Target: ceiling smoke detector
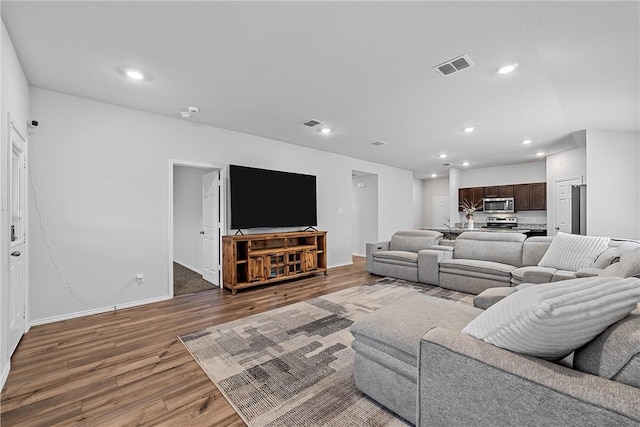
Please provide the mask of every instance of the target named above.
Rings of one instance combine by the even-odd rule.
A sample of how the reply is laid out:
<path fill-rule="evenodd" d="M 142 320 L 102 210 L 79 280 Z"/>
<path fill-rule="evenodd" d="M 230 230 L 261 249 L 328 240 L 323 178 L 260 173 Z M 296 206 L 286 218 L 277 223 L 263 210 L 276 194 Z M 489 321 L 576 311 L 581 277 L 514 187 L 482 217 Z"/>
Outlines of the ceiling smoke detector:
<path fill-rule="evenodd" d="M 470 67 L 474 65 L 470 58 L 466 55 L 463 55 L 433 67 L 437 72 L 444 76 L 446 76 Z"/>

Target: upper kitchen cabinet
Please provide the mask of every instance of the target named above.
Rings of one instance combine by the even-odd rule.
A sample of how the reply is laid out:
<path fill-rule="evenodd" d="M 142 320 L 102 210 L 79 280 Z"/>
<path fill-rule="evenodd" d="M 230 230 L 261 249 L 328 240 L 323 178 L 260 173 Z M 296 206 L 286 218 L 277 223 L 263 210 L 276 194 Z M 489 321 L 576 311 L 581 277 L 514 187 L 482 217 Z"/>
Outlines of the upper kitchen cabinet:
<path fill-rule="evenodd" d="M 499 198 L 504 197 L 514 197 L 514 185 L 502 185 L 500 186 L 492 186 L 484 187 L 484 197 L 495 197 Z"/>
<path fill-rule="evenodd" d="M 515 201 L 515 211 L 546 210 L 546 182 L 481 187 L 459 188 L 459 203 L 466 199 L 470 202 L 477 202 L 486 197 L 488 198 L 495 197 L 499 198 L 504 197 L 514 197 Z M 482 211 L 482 205 L 478 210 Z M 460 207 L 458 211 L 463 211 Z"/>
<path fill-rule="evenodd" d="M 540 183 L 520 184 L 514 185 L 514 189 L 515 205 L 516 211 L 546 210 L 546 185 L 545 181 Z"/>
<path fill-rule="evenodd" d="M 530 204 L 530 210 L 546 210 L 546 182 L 540 183 L 534 183 L 530 184 L 530 192 L 529 196 Z"/>
<path fill-rule="evenodd" d="M 480 205 L 477 209 L 478 211 L 482 211 L 482 201 L 485 196 L 485 187 L 475 187 L 471 188 L 463 188 L 459 189 L 459 203 L 462 203 L 464 199 L 472 203 L 476 203 Z M 459 211 L 463 211 L 461 207 L 459 207 Z"/>

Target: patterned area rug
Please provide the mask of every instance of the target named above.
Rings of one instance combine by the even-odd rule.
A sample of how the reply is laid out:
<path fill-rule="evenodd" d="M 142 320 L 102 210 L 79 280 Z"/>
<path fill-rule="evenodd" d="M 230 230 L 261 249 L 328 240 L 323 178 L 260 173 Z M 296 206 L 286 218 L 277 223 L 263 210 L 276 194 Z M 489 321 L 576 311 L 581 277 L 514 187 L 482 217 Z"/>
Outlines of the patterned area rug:
<path fill-rule="evenodd" d="M 397 300 L 417 294 L 425 294 L 472 304 L 472 295 L 395 279 L 384 278 L 371 283 L 276 309 L 181 336 L 181 340 L 202 368 L 242 418 L 250 427 L 265 426 L 404 426 L 409 424 L 364 395 L 355 387 L 353 375 L 354 352 L 351 346 L 352 336 L 348 330 L 353 322 L 365 315 Z"/>

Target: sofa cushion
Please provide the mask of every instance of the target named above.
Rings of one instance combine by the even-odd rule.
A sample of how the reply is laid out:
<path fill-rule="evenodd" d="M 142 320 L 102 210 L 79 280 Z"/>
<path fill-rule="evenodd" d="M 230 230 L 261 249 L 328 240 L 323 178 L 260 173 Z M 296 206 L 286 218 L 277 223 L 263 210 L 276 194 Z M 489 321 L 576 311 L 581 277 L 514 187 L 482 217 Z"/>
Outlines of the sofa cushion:
<path fill-rule="evenodd" d="M 618 262 L 609 266 L 602 271 L 599 275 L 601 277 L 623 277 L 621 266 L 619 262 Z"/>
<path fill-rule="evenodd" d="M 622 277 L 640 277 L 640 247 L 622 253 L 619 261 L 622 273 Z"/>
<path fill-rule="evenodd" d="M 389 260 L 392 261 L 399 261 L 417 264 L 418 255 L 417 252 L 397 251 L 381 251 L 373 254 L 373 259 L 377 261 Z"/>
<path fill-rule="evenodd" d="M 553 276 L 551 280 L 553 282 L 554 282 L 573 279 L 575 278 L 575 273 L 574 271 L 562 270 L 558 270 L 553 273 Z"/>
<path fill-rule="evenodd" d="M 462 303 L 424 295 L 417 295 L 399 300 L 363 317 L 352 325 L 350 330 L 356 341 L 377 351 L 390 355 L 406 364 L 417 366 L 416 360 L 419 342 L 424 333 L 435 327 L 442 327 L 455 330 L 460 330 L 483 311 Z"/>
<path fill-rule="evenodd" d="M 574 364 L 575 369 L 595 375 L 614 380 L 640 388 L 640 314 L 632 313 L 608 328 L 592 341 L 575 351 Z"/>
<path fill-rule="evenodd" d="M 442 233 L 430 230 L 401 230 L 403 231 L 398 231 L 391 237 L 390 244 L 390 250 L 395 251 L 404 251 L 417 252 L 423 249 L 427 249 L 437 244 L 442 236 Z"/>
<path fill-rule="evenodd" d="M 640 299 L 640 279 L 632 278 L 627 279 L 602 277 L 567 280 L 546 285 L 525 287 L 493 305 L 464 328 L 462 332 L 497 346 L 513 351 L 552 360 L 561 358 L 588 342 L 612 324 L 624 317 L 635 308 Z"/>
<path fill-rule="evenodd" d="M 538 265 L 542 267 L 549 267 L 556 268 L 560 270 L 576 271 L 581 268 L 590 266 L 600 254 L 606 250 L 610 239 L 609 237 L 575 235 L 558 232 Z"/>
<path fill-rule="evenodd" d="M 610 265 L 615 261 L 619 260 L 620 255 L 620 251 L 618 247 L 609 247 L 598 255 L 591 267 L 604 269 Z"/>
<path fill-rule="evenodd" d="M 525 239 L 523 246 L 523 255 L 522 266 L 537 266 L 540 261 L 548 249 L 553 239 L 553 236 L 536 236 Z"/>
<path fill-rule="evenodd" d="M 493 276 L 495 275 L 500 276 L 511 277 L 511 272 L 517 268 L 515 266 L 489 261 L 462 259 L 451 259 L 447 260 L 440 261 L 440 270 L 452 273 L 456 270 L 488 274 Z"/>
<path fill-rule="evenodd" d="M 453 258 L 458 259 L 465 259 L 489 261 L 512 265 L 519 268 L 522 264 L 522 248 L 526 235 L 519 233 L 500 233 L 478 232 L 463 232 L 456 240 Z"/>

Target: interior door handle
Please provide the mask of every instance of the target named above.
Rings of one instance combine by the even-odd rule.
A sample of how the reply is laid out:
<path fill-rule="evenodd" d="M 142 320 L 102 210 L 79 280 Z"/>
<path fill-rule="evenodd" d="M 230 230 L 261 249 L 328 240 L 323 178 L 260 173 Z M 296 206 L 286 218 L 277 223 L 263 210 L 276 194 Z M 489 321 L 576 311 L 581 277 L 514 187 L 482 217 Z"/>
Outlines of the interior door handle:
<path fill-rule="evenodd" d="M 18 257 L 22 254 L 21 253 L 20 251 L 15 251 L 11 253 L 11 256 Z"/>
<path fill-rule="evenodd" d="M 560 228 L 559 227 L 555 227 L 555 230 L 560 230 Z"/>
<path fill-rule="evenodd" d="M 206 233 L 204 231 L 200 231 L 199 234 L 203 235 Z"/>

